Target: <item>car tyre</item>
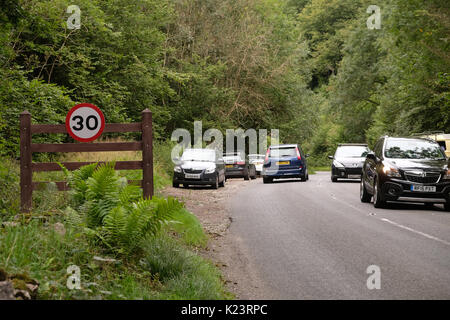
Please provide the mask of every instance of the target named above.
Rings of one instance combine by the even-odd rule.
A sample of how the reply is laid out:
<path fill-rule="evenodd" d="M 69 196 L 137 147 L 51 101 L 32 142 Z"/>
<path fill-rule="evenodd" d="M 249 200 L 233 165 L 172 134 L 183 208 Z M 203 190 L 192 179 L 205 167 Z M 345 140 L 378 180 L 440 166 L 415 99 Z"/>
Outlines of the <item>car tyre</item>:
<path fill-rule="evenodd" d="M 382 195 L 380 189 L 379 183 L 377 178 L 374 183 L 374 191 L 373 200 L 373 204 L 375 208 L 384 208 L 386 205 L 386 201 L 382 199 Z"/>
<path fill-rule="evenodd" d="M 256 171 L 255 170 L 253 174 L 250 178 L 253 180 L 257 178 L 257 176 Z"/>
<path fill-rule="evenodd" d="M 433 209 L 434 207 L 434 203 L 430 202 L 425 202 L 424 204 L 427 209 Z"/>
<path fill-rule="evenodd" d="M 248 170 L 247 169 L 244 173 L 244 180 L 249 180 L 250 179 Z"/>
<path fill-rule="evenodd" d="M 272 178 L 264 177 L 263 178 L 263 183 L 266 184 L 274 182 L 273 181 L 273 179 Z"/>
<path fill-rule="evenodd" d="M 444 210 L 450 212 L 450 200 L 447 200 L 445 204 L 444 202 Z"/>
<path fill-rule="evenodd" d="M 364 184 L 364 182 L 361 178 L 360 187 L 360 198 L 361 202 L 366 203 L 370 203 L 372 197 L 368 192 Z"/>
<path fill-rule="evenodd" d="M 219 187 L 219 178 L 217 174 L 216 177 L 215 182 L 212 186 L 213 189 L 218 189 Z"/>
<path fill-rule="evenodd" d="M 225 187 L 225 183 L 226 181 L 225 176 L 222 181 L 222 182 L 219 183 L 220 188 L 221 187 Z"/>

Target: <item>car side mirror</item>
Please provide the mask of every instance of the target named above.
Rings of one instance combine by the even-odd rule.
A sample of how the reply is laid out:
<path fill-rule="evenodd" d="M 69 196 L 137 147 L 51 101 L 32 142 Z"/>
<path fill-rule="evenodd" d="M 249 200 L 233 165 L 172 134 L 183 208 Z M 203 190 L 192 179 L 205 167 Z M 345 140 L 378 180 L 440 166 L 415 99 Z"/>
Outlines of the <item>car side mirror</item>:
<path fill-rule="evenodd" d="M 374 152 L 369 152 L 366 157 L 366 158 L 376 161 L 376 157 Z"/>
<path fill-rule="evenodd" d="M 328 159 L 333 160 L 334 158 L 334 156 L 328 155 Z"/>

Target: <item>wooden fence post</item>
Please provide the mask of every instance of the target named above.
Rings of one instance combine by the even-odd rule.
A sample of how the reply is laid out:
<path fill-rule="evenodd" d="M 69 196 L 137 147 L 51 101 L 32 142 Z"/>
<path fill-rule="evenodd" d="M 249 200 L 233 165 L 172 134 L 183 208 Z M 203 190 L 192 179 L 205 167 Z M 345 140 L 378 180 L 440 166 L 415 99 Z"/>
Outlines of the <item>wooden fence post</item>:
<path fill-rule="evenodd" d="M 154 193 L 153 178 L 153 148 L 152 125 L 152 113 L 149 109 L 145 109 L 142 113 L 142 140 L 143 172 L 143 178 L 142 182 L 143 194 L 144 198 L 149 198 L 151 199 Z"/>
<path fill-rule="evenodd" d="M 20 181 L 21 203 L 21 212 L 25 213 L 31 211 L 32 201 L 32 166 L 31 139 L 31 114 L 27 111 L 25 111 L 20 114 Z"/>

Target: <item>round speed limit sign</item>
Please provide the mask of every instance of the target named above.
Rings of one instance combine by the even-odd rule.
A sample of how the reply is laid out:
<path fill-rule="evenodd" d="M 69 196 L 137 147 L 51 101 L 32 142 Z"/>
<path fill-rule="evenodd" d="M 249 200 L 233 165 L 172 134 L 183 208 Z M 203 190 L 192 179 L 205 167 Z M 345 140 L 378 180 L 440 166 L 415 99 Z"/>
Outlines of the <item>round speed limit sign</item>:
<path fill-rule="evenodd" d="M 76 140 L 82 142 L 89 142 L 94 140 L 98 138 L 102 133 L 104 129 L 105 125 L 105 119 L 103 114 L 100 109 L 96 106 L 92 104 L 86 103 L 82 103 L 73 107 L 68 113 L 66 117 L 66 128 L 68 133 Z"/>

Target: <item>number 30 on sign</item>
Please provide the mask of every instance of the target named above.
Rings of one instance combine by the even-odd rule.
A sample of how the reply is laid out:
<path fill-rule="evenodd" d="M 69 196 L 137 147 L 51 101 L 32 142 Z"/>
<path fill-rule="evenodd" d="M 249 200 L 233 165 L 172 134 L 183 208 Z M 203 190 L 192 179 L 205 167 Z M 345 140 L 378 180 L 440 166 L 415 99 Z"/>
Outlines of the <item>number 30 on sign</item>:
<path fill-rule="evenodd" d="M 100 109 L 96 106 L 92 104 L 86 103 L 82 103 L 73 107 L 68 113 L 66 117 L 66 128 L 71 137 L 78 141 L 83 142 L 90 142 L 98 138 L 102 133 L 104 129 L 105 125 L 105 119 L 103 114 Z"/>

